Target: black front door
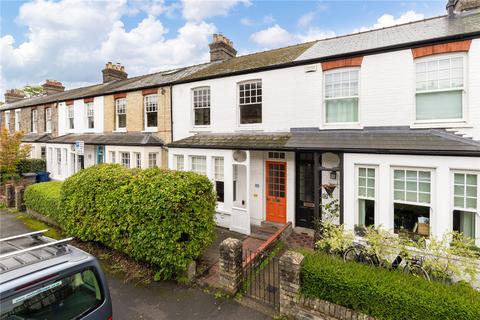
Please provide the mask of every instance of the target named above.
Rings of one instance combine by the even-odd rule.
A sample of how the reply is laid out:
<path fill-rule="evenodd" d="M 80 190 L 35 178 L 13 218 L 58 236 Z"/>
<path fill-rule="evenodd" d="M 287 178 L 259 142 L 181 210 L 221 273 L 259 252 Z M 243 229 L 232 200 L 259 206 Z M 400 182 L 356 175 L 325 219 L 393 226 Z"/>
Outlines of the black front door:
<path fill-rule="evenodd" d="M 296 226 L 308 228 L 313 228 L 314 224 L 314 210 L 315 206 L 314 197 L 314 153 L 297 153 L 296 164 Z"/>

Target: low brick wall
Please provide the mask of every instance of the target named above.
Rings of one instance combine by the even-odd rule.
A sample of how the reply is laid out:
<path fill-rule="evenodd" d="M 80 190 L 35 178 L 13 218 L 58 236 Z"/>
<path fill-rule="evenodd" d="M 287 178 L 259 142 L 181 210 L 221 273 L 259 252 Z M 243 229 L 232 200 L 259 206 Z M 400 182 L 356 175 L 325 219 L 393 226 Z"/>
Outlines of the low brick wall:
<path fill-rule="evenodd" d="M 318 299 L 302 297 L 300 293 L 300 274 L 303 264 L 304 256 L 298 252 L 288 251 L 280 258 L 280 313 L 284 314 L 295 319 L 330 320 L 338 319 L 345 320 L 374 320 L 374 318 L 354 311 L 342 306 Z"/>

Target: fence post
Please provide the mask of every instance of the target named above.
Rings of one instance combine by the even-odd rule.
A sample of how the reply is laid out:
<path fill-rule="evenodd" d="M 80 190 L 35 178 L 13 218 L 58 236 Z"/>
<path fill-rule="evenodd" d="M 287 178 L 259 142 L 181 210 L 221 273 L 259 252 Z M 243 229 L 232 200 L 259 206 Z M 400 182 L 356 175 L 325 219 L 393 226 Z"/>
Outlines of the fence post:
<path fill-rule="evenodd" d="M 18 186 L 16 187 L 15 188 L 15 206 L 16 210 L 20 211 L 24 211 L 25 210 L 24 201 L 24 193 L 25 187 L 23 186 Z"/>
<path fill-rule="evenodd" d="M 8 184 L 5 185 L 5 189 L 6 205 L 9 208 L 14 207 L 15 203 L 15 192 L 13 184 L 8 183 Z"/>
<path fill-rule="evenodd" d="M 280 279 L 280 313 L 294 316 L 296 312 L 295 311 L 300 290 L 300 274 L 304 260 L 304 256 L 300 253 L 292 251 L 287 251 L 280 259 L 279 263 Z"/>
<path fill-rule="evenodd" d="M 240 282 L 242 273 L 242 241 L 232 238 L 226 238 L 220 245 L 219 270 L 219 278 L 221 286 L 227 291 L 232 294 L 236 293 L 239 287 Z"/>

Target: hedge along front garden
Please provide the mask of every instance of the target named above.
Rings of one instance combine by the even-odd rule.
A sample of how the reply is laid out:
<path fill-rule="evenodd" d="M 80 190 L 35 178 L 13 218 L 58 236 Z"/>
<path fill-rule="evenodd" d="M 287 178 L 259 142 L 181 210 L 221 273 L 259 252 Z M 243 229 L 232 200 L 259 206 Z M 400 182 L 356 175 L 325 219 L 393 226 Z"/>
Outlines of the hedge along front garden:
<path fill-rule="evenodd" d="M 410 275 L 351 262 L 344 263 L 340 258 L 322 253 L 306 253 L 305 262 L 301 272 L 301 291 L 303 295 L 312 298 L 317 298 L 335 303 L 379 319 L 417 319 L 428 320 L 449 319 L 476 320 L 480 319 L 480 293 L 466 285 L 459 284 L 447 285 L 436 282 L 428 282 Z"/>
<path fill-rule="evenodd" d="M 94 241 L 124 253 L 140 261 L 151 263 L 158 268 L 157 278 L 170 278 L 185 270 L 189 262 L 197 258 L 212 241 L 214 236 L 214 217 L 216 198 L 212 185 L 208 178 L 191 172 L 169 171 L 156 168 L 141 170 L 131 170 L 118 165 L 103 164 L 85 169 L 67 179 L 60 188 L 60 213 L 54 218 L 62 227 L 66 233 L 84 241 Z M 48 215 L 42 205 L 42 200 L 34 201 L 32 188 L 49 189 L 48 185 L 42 183 L 37 186 L 28 188 L 25 196 L 28 208 Z"/>
<path fill-rule="evenodd" d="M 24 198 L 26 207 L 32 209 L 36 212 L 56 221 L 60 218 L 63 214 L 60 203 L 60 193 L 62 185 L 62 182 L 56 181 L 52 181 L 39 184 L 34 184 L 27 187 L 25 191 Z"/>

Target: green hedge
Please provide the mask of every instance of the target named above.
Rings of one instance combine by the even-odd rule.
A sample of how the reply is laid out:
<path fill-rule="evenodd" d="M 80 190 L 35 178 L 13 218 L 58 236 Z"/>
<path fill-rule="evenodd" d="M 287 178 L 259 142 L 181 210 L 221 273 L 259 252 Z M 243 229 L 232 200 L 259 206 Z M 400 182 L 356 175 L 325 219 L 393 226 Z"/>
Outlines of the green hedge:
<path fill-rule="evenodd" d="M 301 272 L 301 293 L 308 297 L 315 297 L 335 303 L 369 315 L 379 319 L 415 319 L 428 320 L 449 319 L 476 320 L 480 319 L 480 293 L 465 285 L 458 284 L 452 285 L 446 285 L 436 282 L 431 282 L 398 272 L 375 268 L 353 262 L 347 263 L 338 258 L 319 253 L 306 254 L 305 263 Z"/>
<path fill-rule="evenodd" d="M 23 159 L 18 161 L 16 165 L 17 171 L 18 174 L 34 172 L 35 173 L 46 170 L 46 164 L 45 160 L 41 159 Z"/>
<path fill-rule="evenodd" d="M 118 165 L 103 164 L 85 169 L 64 181 L 61 194 L 63 207 L 65 212 L 58 220 L 67 233 L 85 241 L 96 241 L 127 254 L 136 259 L 154 264 L 159 268 L 158 278 L 169 278 L 186 269 L 189 262 L 197 258 L 212 241 L 214 234 L 214 216 L 216 199 L 212 184 L 207 177 L 190 172 L 171 171 L 155 168 L 144 170 L 130 170 Z"/>
<path fill-rule="evenodd" d="M 56 221 L 63 215 L 62 213 L 60 201 L 60 193 L 62 182 L 54 181 L 41 183 L 33 184 L 27 187 L 25 191 L 24 198 L 25 203 L 26 207 L 36 212 L 51 218 Z"/>

